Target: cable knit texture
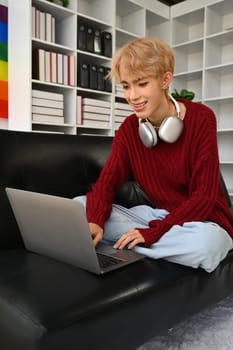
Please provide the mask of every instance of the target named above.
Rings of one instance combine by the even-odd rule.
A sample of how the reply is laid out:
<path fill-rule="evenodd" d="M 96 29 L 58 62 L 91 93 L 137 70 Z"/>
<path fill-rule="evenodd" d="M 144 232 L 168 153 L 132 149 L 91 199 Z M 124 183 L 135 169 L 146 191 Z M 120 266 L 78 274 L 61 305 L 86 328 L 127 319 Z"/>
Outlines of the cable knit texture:
<path fill-rule="evenodd" d="M 106 220 L 110 215 L 115 194 L 127 179 L 132 172 L 136 180 L 157 208 L 163 208 L 171 213 L 163 220 L 154 220 L 148 223 L 148 228 L 139 229 L 145 240 L 145 246 L 149 246 L 156 241 L 174 225 L 181 225 L 186 222 L 197 221 L 212 221 L 217 223 L 227 230 L 233 238 L 233 218 L 228 206 L 221 184 L 219 174 L 219 166 L 218 149 L 216 133 L 216 118 L 212 110 L 201 104 L 184 100 L 182 101 L 186 106 L 186 112 L 184 120 L 184 129 L 180 138 L 174 143 L 169 144 L 159 140 L 158 144 L 151 148 L 146 148 L 141 141 L 138 134 L 138 118 L 133 114 L 127 117 L 119 129 L 113 142 L 112 151 L 98 180 L 91 190 L 87 195 L 87 221 L 96 223 L 103 227 Z"/>

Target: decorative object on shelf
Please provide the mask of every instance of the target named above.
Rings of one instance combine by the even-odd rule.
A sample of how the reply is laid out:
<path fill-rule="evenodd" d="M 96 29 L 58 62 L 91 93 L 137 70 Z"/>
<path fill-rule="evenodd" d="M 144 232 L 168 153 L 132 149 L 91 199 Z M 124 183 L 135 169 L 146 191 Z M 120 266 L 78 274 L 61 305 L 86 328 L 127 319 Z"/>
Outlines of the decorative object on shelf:
<path fill-rule="evenodd" d="M 192 91 L 185 89 L 180 90 L 180 92 L 179 92 L 175 89 L 173 90 L 175 91 L 170 94 L 175 98 L 182 98 L 190 100 L 193 100 L 195 96 L 195 93 Z"/>
<path fill-rule="evenodd" d="M 69 5 L 69 0 L 49 0 L 49 1 L 59 5 L 63 5 L 61 6 L 66 7 Z"/>

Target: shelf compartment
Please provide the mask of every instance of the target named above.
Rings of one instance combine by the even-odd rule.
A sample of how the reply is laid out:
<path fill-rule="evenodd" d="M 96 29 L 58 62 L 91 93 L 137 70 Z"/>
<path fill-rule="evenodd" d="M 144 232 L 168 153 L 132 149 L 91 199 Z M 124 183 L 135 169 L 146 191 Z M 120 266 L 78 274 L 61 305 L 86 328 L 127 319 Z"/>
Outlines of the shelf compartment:
<path fill-rule="evenodd" d="M 82 15 L 80 16 L 79 14 L 78 19 L 78 24 L 84 24 L 84 25 L 92 27 L 96 29 L 100 29 L 102 31 L 112 31 L 112 27 L 107 23 L 100 20 L 96 20 L 96 18 L 91 17 Z"/>
<path fill-rule="evenodd" d="M 225 162 L 232 164 L 232 168 L 233 166 L 232 154 L 233 142 L 233 132 L 225 132 L 223 133 L 218 133 L 218 144 L 219 150 L 220 162 L 224 163 Z M 232 180 L 233 182 L 233 177 Z"/>
<path fill-rule="evenodd" d="M 202 99 L 202 71 L 197 71 L 199 72 L 188 73 L 184 74 L 176 75 L 174 77 L 172 85 L 172 92 L 175 88 L 178 91 L 182 90 L 180 89 L 185 89 L 193 91 L 195 93 L 195 97 L 194 100 L 199 101 Z"/>
<path fill-rule="evenodd" d="M 159 37 L 167 42 L 171 42 L 170 33 L 170 21 L 167 19 L 152 12 L 148 10 L 146 12 L 146 36 L 149 37 Z"/>
<path fill-rule="evenodd" d="M 174 50 L 176 62 L 176 74 L 184 72 L 191 71 L 199 70 L 203 68 L 203 40 L 199 40 L 194 42 L 187 44 L 174 47 Z"/>
<path fill-rule="evenodd" d="M 176 17 L 172 19 L 172 45 L 175 45 L 203 38 L 204 32 L 204 9 L 201 9 L 181 16 Z"/>
<path fill-rule="evenodd" d="M 75 49 L 76 46 L 75 35 L 70 35 L 71 32 L 75 33 L 76 23 L 76 17 L 75 13 L 71 10 L 61 6 L 52 3 L 47 1 L 36 1 L 32 1 L 32 5 L 36 7 L 39 11 L 50 13 L 55 19 L 55 42 L 56 44 L 68 47 Z"/>
<path fill-rule="evenodd" d="M 229 65 L 223 65 L 214 67 L 205 71 L 206 77 L 205 91 L 204 95 L 204 99 L 212 98 L 231 97 L 233 96 L 233 83 L 232 85 L 233 77 L 233 64 Z"/>
<path fill-rule="evenodd" d="M 228 98 L 230 99 L 225 99 L 213 101 L 204 101 L 204 103 L 214 110 L 217 120 L 217 125 L 219 132 L 227 132 L 231 130 L 232 132 L 232 138 L 233 136 L 233 120 L 232 116 L 233 104 L 233 98 Z"/>
<path fill-rule="evenodd" d="M 94 18 L 97 20 L 104 22 L 109 25 L 113 25 L 114 21 L 115 13 L 115 0 L 107 0 L 109 1 L 101 0 L 79 0 L 78 3 L 78 7 L 77 9 L 79 14 L 82 15 Z"/>
<path fill-rule="evenodd" d="M 102 65 L 106 66 L 106 67 L 110 65 L 111 59 L 105 56 L 99 55 L 100 54 L 95 54 L 90 52 L 78 50 L 79 56 L 78 55 L 78 60 L 83 61 L 94 64 Z"/>
<path fill-rule="evenodd" d="M 233 4 L 232 0 L 224 0 L 207 8 L 206 26 L 207 30 L 206 28 L 207 35 L 218 33 L 225 31 L 232 30 L 233 28 Z"/>
<path fill-rule="evenodd" d="M 48 133 L 68 134 L 74 134 L 75 132 L 75 127 L 76 126 L 67 124 L 61 125 L 43 124 L 36 123 L 32 123 L 32 131 Z"/>
<path fill-rule="evenodd" d="M 131 33 L 121 30 L 118 29 L 117 28 L 115 38 L 116 36 L 116 43 L 115 41 L 116 46 L 116 50 L 120 49 L 121 47 L 130 41 L 139 37 L 132 33 Z"/>
<path fill-rule="evenodd" d="M 135 35 L 144 36 L 145 34 L 145 10 L 139 6 L 130 2 L 126 2 L 125 0 L 117 0 L 116 7 L 116 26 L 117 28 L 122 29 L 130 33 L 134 33 Z"/>
<path fill-rule="evenodd" d="M 231 198 L 232 204 L 233 202 L 233 164 L 220 164 L 221 173 L 222 173 L 225 183 Z"/>
<path fill-rule="evenodd" d="M 46 0 L 32 0 L 32 6 L 34 6 L 40 10 L 46 12 L 48 12 L 54 15 L 57 19 L 57 20 L 61 20 L 65 18 L 71 16 L 69 15 L 74 14 L 74 0 L 71 0 L 69 3 L 68 7 L 63 7 L 65 6 L 58 5 L 50 1 Z"/>
<path fill-rule="evenodd" d="M 213 66 L 226 64 L 231 63 L 233 62 L 233 29 L 232 31 L 225 33 L 225 32 L 218 35 L 215 35 L 206 39 L 206 62 L 205 64 L 207 68 Z"/>
<path fill-rule="evenodd" d="M 63 94 L 64 100 L 64 115 L 65 125 L 66 123 L 68 127 L 75 124 L 75 120 L 74 120 L 76 113 L 75 99 L 76 89 L 72 87 L 61 86 L 57 84 L 49 84 L 38 82 L 32 81 L 32 89 L 39 90 L 47 92 L 52 92 L 59 93 Z M 47 123 L 39 123 L 41 125 Z M 60 125 L 62 124 L 57 124 Z"/>
<path fill-rule="evenodd" d="M 49 42 L 48 41 L 44 41 L 39 39 L 33 39 L 32 42 L 32 48 L 34 49 L 39 48 L 37 49 L 41 48 L 48 51 L 52 51 L 61 53 L 69 55 L 70 54 L 74 53 L 74 52 L 73 48 L 58 44 Z"/>

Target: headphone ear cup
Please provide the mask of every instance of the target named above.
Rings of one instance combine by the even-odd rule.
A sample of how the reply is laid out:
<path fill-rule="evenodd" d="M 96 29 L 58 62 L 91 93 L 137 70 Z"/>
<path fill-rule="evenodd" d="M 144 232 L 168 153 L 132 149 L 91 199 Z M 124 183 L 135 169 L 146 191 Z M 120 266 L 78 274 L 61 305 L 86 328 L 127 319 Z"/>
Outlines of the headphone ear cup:
<path fill-rule="evenodd" d="M 141 140 L 146 147 L 150 148 L 156 145 L 158 139 L 156 131 L 150 122 L 146 121 L 147 122 L 139 122 L 139 135 Z"/>
<path fill-rule="evenodd" d="M 180 136 L 183 130 L 183 121 L 179 118 L 176 116 L 170 116 L 166 118 L 165 118 L 160 126 L 158 133 L 160 139 L 168 143 L 173 143 L 177 141 L 177 140 Z"/>

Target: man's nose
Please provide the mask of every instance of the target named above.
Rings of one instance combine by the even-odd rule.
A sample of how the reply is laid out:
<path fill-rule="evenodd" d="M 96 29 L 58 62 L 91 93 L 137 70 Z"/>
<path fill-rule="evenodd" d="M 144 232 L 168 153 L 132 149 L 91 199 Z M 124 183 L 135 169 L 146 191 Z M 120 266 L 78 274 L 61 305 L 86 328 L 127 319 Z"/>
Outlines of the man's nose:
<path fill-rule="evenodd" d="M 129 94 L 129 98 L 132 100 L 134 100 L 138 98 L 138 91 L 136 87 L 132 87 L 130 90 Z"/>

